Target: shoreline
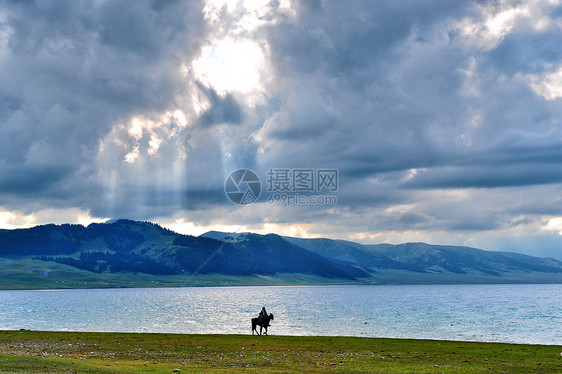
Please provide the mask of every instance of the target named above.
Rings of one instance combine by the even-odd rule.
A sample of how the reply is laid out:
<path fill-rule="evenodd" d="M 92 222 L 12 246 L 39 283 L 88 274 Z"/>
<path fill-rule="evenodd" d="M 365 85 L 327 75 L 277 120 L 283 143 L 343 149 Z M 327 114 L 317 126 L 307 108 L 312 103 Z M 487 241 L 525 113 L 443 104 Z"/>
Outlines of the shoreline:
<path fill-rule="evenodd" d="M 407 339 L 330 336 L 272 336 L 213 334 L 140 333 L 94 332 L 66 332 L 15 330 L 0 331 L 0 371 L 49 372 L 146 373 L 151 372 L 206 372 L 231 372 L 243 370 L 250 372 L 368 372 L 445 372 L 449 373 L 500 372 L 517 373 L 522 372 L 553 373 L 558 371 L 562 364 L 562 347 L 558 345 L 525 344 Z"/>
<path fill-rule="evenodd" d="M 394 283 L 376 282 L 371 280 L 367 281 L 329 282 L 285 282 L 283 281 L 267 283 L 253 282 L 220 281 L 204 283 L 147 283 L 132 285 L 108 284 L 66 284 L 44 284 L 36 286 L 27 286 L 23 285 L 15 286 L 8 286 L 0 284 L 0 291 L 53 291 L 76 290 L 96 290 L 125 289 L 155 289 L 160 288 L 164 289 L 175 288 L 225 288 L 248 287 L 320 287 L 357 286 L 452 286 L 475 285 L 558 285 L 562 284 L 562 280 L 548 281 L 544 279 L 539 280 L 482 282 L 483 281 L 466 282 L 456 282 L 416 283 Z"/>
<path fill-rule="evenodd" d="M 468 340 L 444 339 L 434 338 L 397 337 L 381 336 L 365 336 L 343 335 L 293 335 L 277 334 L 273 331 L 269 331 L 268 337 L 289 338 L 308 338 L 329 339 L 333 338 L 356 339 L 380 339 L 397 340 L 414 341 L 437 342 L 466 343 L 497 344 L 550 347 L 560 347 L 562 358 L 562 343 L 544 343 L 522 342 L 496 341 Z M 0 334 L 3 332 L 29 332 L 51 334 L 49 333 L 89 334 L 112 334 L 135 335 L 146 335 L 199 336 L 217 337 L 226 336 L 247 336 L 246 334 L 234 333 L 201 333 L 179 332 L 138 331 L 125 331 L 79 330 L 38 330 L 21 328 L 19 329 L 8 329 L 4 330 L 0 329 Z"/>

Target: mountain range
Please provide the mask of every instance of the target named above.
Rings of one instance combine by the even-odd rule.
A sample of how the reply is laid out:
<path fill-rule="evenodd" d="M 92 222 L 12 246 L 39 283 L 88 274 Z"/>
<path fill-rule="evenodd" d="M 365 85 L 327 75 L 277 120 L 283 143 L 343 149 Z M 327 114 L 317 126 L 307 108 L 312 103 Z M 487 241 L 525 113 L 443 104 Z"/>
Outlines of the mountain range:
<path fill-rule="evenodd" d="M 562 261 L 507 252 L 494 252 L 468 247 L 433 245 L 424 243 L 386 244 L 366 245 L 345 240 L 295 238 L 269 234 L 208 232 L 198 237 L 176 233 L 153 223 L 127 220 L 114 220 L 104 223 L 94 223 L 87 226 L 77 225 L 44 225 L 26 229 L 0 230 L 0 288 L 136 287 L 155 286 L 250 284 L 370 283 L 379 284 L 462 283 L 562 283 Z"/>

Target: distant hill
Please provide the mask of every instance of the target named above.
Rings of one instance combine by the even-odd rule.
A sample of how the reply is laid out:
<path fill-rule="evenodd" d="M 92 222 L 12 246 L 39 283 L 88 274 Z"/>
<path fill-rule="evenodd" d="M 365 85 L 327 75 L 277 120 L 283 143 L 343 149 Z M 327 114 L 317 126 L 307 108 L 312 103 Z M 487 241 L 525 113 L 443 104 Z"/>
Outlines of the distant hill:
<path fill-rule="evenodd" d="M 237 249 L 236 255 L 241 257 L 230 261 L 245 263 L 248 274 L 302 273 L 312 274 L 327 278 L 354 279 L 363 275 L 355 266 L 344 264 L 314 253 L 289 242 L 280 236 L 274 234 L 262 235 L 247 233 L 238 235 L 234 238 L 230 234 L 221 241 Z"/>
<path fill-rule="evenodd" d="M 385 244 L 366 245 L 342 240 L 316 239 L 306 239 L 286 237 L 288 241 L 310 251 L 331 259 L 358 265 L 370 273 L 381 273 L 391 270 L 397 270 L 423 274 L 425 279 L 430 274 L 434 274 L 436 279 L 441 278 L 437 275 L 465 275 L 467 280 L 485 278 L 492 280 L 496 277 L 497 281 L 520 277 L 529 280 L 533 274 L 542 279 L 552 278 L 557 280 L 562 272 L 562 262 L 549 258 L 543 258 L 508 252 L 496 252 L 461 246 L 430 245 L 425 243 Z"/>
<path fill-rule="evenodd" d="M 95 223 L 86 227 L 79 225 L 47 225 L 15 230 L 0 230 L 0 258 L 9 259 L 10 268 L 0 268 L 0 287 L 10 288 L 9 278 L 14 278 L 13 288 L 18 288 L 18 283 L 28 275 L 33 278 L 37 278 L 38 271 L 29 273 L 30 265 L 43 269 L 46 263 L 64 265 L 64 271 L 59 265 L 51 270 L 40 270 L 48 279 L 62 272 L 75 281 L 74 271 L 88 272 L 97 279 L 104 279 L 113 274 L 145 274 L 162 277 L 180 276 L 187 277 L 213 274 L 225 276 L 275 276 L 279 274 L 300 274 L 322 279 L 337 279 L 350 281 L 356 279 L 355 268 L 337 263 L 292 244 L 277 235 L 262 236 L 253 234 L 223 235 L 224 240 L 178 234 L 153 223 L 127 220 L 113 220 L 102 224 Z M 26 272 L 15 271 L 24 261 Z M 42 279 L 35 279 L 40 284 Z"/>
<path fill-rule="evenodd" d="M 217 240 L 222 240 L 228 237 L 232 238 L 236 238 L 241 235 L 244 235 L 241 233 L 233 233 L 214 231 L 210 231 L 200 236 L 202 237 L 211 238 Z"/>
<path fill-rule="evenodd" d="M 159 286 L 165 285 L 238 284 L 382 283 L 480 283 L 535 282 L 562 283 L 562 263 L 556 260 L 505 252 L 492 252 L 467 247 L 439 246 L 422 243 L 364 245 L 348 241 L 324 239 L 306 239 L 247 233 L 227 233 L 212 231 L 197 237 L 179 234 L 152 223 L 127 220 L 114 220 L 90 225 L 47 225 L 15 230 L 0 230 L 0 288 L 104 287 Z"/>

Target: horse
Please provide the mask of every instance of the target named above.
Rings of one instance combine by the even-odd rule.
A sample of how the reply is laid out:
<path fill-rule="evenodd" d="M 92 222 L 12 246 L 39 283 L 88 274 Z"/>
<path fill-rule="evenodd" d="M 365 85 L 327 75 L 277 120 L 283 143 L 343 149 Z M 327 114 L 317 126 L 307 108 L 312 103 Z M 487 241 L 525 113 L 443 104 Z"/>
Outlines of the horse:
<path fill-rule="evenodd" d="M 264 319 L 257 318 L 253 318 L 251 319 L 252 327 L 252 335 L 254 335 L 254 330 L 257 334 L 257 328 L 255 327 L 260 326 L 260 330 L 259 335 L 262 335 L 262 329 L 265 329 L 265 335 L 267 335 L 267 330 L 269 326 L 269 322 L 274 319 L 274 318 L 273 314 L 268 314 L 270 315 L 263 318 Z"/>

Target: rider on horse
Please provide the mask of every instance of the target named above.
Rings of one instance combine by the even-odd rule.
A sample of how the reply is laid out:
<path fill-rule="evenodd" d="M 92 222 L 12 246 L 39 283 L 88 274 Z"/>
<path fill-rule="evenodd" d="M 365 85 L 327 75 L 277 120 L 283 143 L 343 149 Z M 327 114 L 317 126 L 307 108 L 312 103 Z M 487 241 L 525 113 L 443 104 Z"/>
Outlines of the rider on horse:
<path fill-rule="evenodd" d="M 263 320 L 268 316 L 266 311 L 265 307 L 262 307 L 262 309 L 259 314 L 258 318 L 261 320 Z"/>
<path fill-rule="evenodd" d="M 260 326 L 259 336 L 260 335 L 262 334 L 262 329 L 265 329 L 265 335 L 267 335 L 267 331 L 269 326 L 270 326 L 270 321 L 274 319 L 274 318 L 273 314 L 267 314 L 265 307 L 263 307 L 259 314 L 260 315 L 256 318 L 252 318 L 251 320 L 252 324 L 252 334 L 257 331 L 255 327 Z"/>

